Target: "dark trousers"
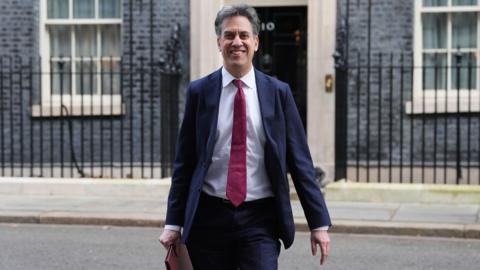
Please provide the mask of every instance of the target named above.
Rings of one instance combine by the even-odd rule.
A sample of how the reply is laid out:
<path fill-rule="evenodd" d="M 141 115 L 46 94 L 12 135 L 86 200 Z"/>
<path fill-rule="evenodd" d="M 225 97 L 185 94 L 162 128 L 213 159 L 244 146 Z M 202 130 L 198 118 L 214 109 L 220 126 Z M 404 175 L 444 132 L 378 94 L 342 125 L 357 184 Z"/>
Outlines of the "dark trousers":
<path fill-rule="evenodd" d="M 202 193 L 187 245 L 194 270 L 235 270 L 239 269 L 256 270 L 278 269 L 278 258 L 280 250 L 280 244 L 278 237 L 273 198 L 263 199 L 250 202 L 245 202 L 236 208 L 227 201 L 214 197 Z"/>

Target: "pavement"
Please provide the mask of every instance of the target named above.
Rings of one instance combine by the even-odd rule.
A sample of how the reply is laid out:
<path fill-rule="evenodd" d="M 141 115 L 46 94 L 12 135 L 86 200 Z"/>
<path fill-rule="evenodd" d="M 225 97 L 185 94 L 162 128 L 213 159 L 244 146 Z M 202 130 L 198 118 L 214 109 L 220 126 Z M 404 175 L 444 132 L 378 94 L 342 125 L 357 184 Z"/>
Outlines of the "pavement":
<path fill-rule="evenodd" d="M 167 197 L 170 184 L 170 179 L 143 180 L 63 179 L 29 178 L 0 178 L 0 223 L 70 224 L 117 226 L 139 226 L 160 227 L 164 225 Z M 462 187 L 454 186 L 449 189 L 442 186 L 443 198 L 437 191 L 432 198 L 428 199 L 425 186 L 410 186 L 403 184 L 398 187 L 391 184 L 386 187 L 373 184 L 360 184 L 341 182 L 328 185 L 324 191 L 333 225 L 329 231 L 336 233 L 360 233 L 467 238 L 480 239 L 480 187 Z M 300 203 L 292 191 L 292 205 L 297 231 L 309 231 Z M 413 191 L 423 190 L 416 201 L 411 198 Z M 464 190 L 470 196 L 469 200 L 461 199 L 465 197 L 458 189 Z M 395 191 L 395 196 L 388 194 Z M 400 191 L 405 192 L 403 197 Z"/>

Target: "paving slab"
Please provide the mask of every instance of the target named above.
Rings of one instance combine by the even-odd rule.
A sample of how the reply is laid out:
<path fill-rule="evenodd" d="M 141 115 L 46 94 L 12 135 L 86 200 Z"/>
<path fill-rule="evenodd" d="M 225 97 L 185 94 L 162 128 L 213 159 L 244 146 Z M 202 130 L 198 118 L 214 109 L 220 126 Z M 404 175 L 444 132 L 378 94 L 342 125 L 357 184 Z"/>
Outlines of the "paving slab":
<path fill-rule="evenodd" d="M 123 226 L 137 226 L 160 227 L 164 225 L 163 218 L 154 213 L 149 214 L 145 213 L 129 213 L 125 214 L 117 213 L 82 213 L 60 212 L 50 212 L 39 215 L 39 223 L 44 224 L 69 224 L 92 225 L 100 225 Z"/>
<path fill-rule="evenodd" d="M 395 214 L 392 220 L 395 221 L 411 221 L 439 223 L 456 224 L 469 224 L 476 223 L 478 219 L 479 205 L 442 205 L 434 204 L 436 205 L 413 204 L 402 204 Z"/>
<path fill-rule="evenodd" d="M 429 223 L 407 222 L 386 222 L 370 221 L 334 220 L 333 223 L 335 225 L 331 228 L 331 232 L 338 233 L 370 234 L 406 235 L 419 236 L 450 237 L 454 237 L 461 238 L 466 237 L 465 232 L 465 225 L 455 224 L 439 224 Z M 478 232 L 476 228 L 472 228 L 472 232 Z M 476 235 L 471 234 L 472 238 Z"/>
<path fill-rule="evenodd" d="M 342 180 L 337 182 L 329 183 L 325 189 L 325 196 L 327 200 L 334 201 L 352 201 L 375 202 L 424 203 L 457 204 L 471 204 L 476 205 L 480 204 L 480 186 L 476 185 L 450 185 L 428 184 L 380 183 L 361 183 Z"/>
<path fill-rule="evenodd" d="M 352 202 L 329 202 L 328 205 L 330 214 L 332 219 L 353 220 L 357 220 L 361 221 L 366 220 L 370 220 L 387 221 L 391 220 L 393 216 L 401 204 L 396 203 L 378 203 Z"/>
<path fill-rule="evenodd" d="M 48 196 L 2 196 L 0 200 L 0 211 L 20 210 L 27 211 L 37 211 L 90 212 L 117 212 L 121 213 L 136 212 L 155 212 L 159 214 L 164 214 L 166 211 L 166 203 L 159 200 L 145 199 L 126 199 L 112 198 L 90 197 L 70 197 Z"/>
<path fill-rule="evenodd" d="M 28 195 L 77 196 L 88 196 L 111 197 L 129 198 L 134 197 L 143 198 L 147 197 L 154 198 L 167 198 L 169 191 L 171 182 L 169 178 L 144 180 L 145 179 L 86 179 L 82 178 L 78 179 L 72 178 L 26 178 L 0 177 L 0 194 L 5 195 Z"/>
<path fill-rule="evenodd" d="M 58 210 L 67 208 L 69 209 L 73 209 L 93 200 L 90 198 L 76 198 L 70 197 L 44 196 L 5 196 L 4 194 L 1 198 L 0 210 L 43 210 L 47 211 L 54 210 Z"/>

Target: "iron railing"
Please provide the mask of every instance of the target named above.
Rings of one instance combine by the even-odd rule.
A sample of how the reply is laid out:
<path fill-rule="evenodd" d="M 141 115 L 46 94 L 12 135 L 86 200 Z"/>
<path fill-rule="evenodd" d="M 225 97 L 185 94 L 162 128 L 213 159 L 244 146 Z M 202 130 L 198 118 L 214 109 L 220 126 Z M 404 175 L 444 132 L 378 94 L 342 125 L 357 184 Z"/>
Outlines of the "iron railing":
<path fill-rule="evenodd" d="M 349 63 L 337 67 L 337 121 L 344 121 L 337 125 L 337 155 L 343 157 L 337 165 L 337 179 L 344 178 L 361 182 L 460 184 L 480 184 L 480 97 L 478 81 L 479 67 L 470 61 L 462 61 L 462 54 L 454 53 L 455 60 L 453 65 L 414 65 L 414 55 L 410 53 L 378 53 L 367 56 L 357 52 Z"/>
<path fill-rule="evenodd" d="M 89 59 L 84 58 L 75 72 L 67 61 L 47 61 L 50 66 L 49 70 L 44 70 L 45 63 L 41 58 L 33 59 L 25 59 L 20 57 L 2 56 L 0 60 L 0 176 L 39 177 L 56 177 L 157 178 L 170 176 L 178 124 L 179 86 L 180 74 L 176 68 L 165 65 L 164 60 L 140 57 L 138 63 L 125 63 L 124 59 L 114 60 L 110 58 L 103 59 L 103 66 L 84 68 L 83 63 Z"/>
<path fill-rule="evenodd" d="M 444 56 L 419 52 L 416 56 L 413 51 L 422 48 L 413 48 L 413 29 L 419 27 L 413 18 L 414 3 L 410 2 L 399 5 L 387 1 L 357 0 L 343 0 L 339 2 L 336 50 L 334 57 L 336 70 L 335 178 L 363 182 L 461 184 L 480 184 L 480 121 L 479 68 L 473 53 L 468 57 L 459 49 L 450 49 Z"/>

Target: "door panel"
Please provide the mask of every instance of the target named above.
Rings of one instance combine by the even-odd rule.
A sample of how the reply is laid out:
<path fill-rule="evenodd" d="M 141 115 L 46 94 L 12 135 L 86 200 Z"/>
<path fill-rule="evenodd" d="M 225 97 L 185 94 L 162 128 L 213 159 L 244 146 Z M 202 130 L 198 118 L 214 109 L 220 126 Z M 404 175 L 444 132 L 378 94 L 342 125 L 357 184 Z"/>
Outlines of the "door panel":
<path fill-rule="evenodd" d="M 306 126 L 306 92 L 307 70 L 307 7 L 262 7 L 256 8 L 262 23 L 259 36 L 260 40 L 259 49 L 254 59 L 254 64 L 256 68 L 289 84 L 302 120 L 305 129 Z"/>

